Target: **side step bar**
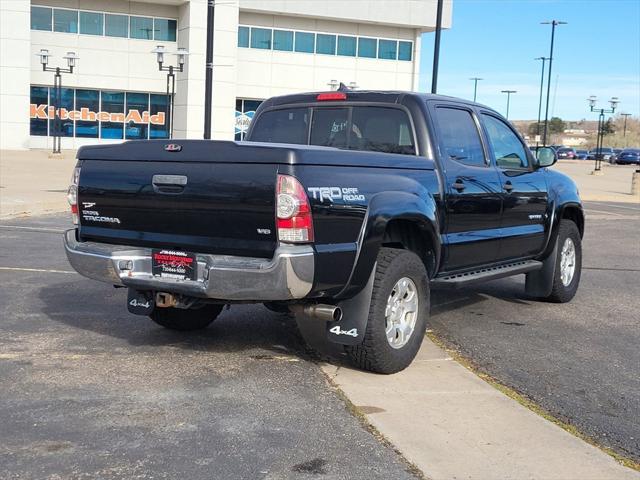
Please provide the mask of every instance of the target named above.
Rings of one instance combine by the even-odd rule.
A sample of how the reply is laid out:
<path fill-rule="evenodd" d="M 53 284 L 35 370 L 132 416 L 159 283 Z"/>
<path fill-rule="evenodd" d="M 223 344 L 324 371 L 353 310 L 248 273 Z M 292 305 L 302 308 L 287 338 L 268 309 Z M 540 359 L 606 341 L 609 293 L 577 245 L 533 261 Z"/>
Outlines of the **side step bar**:
<path fill-rule="evenodd" d="M 543 263 L 535 260 L 527 260 L 491 267 L 483 268 L 478 270 L 456 274 L 445 274 L 441 277 L 437 277 L 431 280 L 431 286 L 441 288 L 459 288 L 478 283 L 529 272 L 542 268 Z"/>

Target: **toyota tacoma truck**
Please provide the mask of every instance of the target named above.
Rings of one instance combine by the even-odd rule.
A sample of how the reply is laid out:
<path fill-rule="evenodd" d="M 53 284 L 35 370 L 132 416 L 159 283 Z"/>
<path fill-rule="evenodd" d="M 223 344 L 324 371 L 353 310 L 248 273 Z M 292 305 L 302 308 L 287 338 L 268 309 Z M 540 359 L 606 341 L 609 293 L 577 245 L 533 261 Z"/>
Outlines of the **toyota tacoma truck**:
<path fill-rule="evenodd" d="M 568 302 L 575 294 L 580 280 L 584 213 L 575 183 L 550 167 L 556 159 L 552 148 L 540 148 L 534 156 L 512 125 L 493 109 L 460 99 L 407 92 L 343 90 L 282 96 L 262 102 L 243 142 L 198 140 L 149 140 L 80 148 L 68 196 L 75 226 L 64 235 L 65 250 L 72 267 L 86 277 L 128 289 L 128 309 L 172 330 L 195 330 L 208 326 L 227 304 L 263 303 L 270 309 L 294 313 L 299 322 L 319 322 L 323 340 L 342 344 L 356 366 L 373 372 L 394 373 L 408 366 L 420 348 L 428 321 L 431 288 L 454 288 L 514 275 L 525 274 L 527 295 L 552 302 Z"/>

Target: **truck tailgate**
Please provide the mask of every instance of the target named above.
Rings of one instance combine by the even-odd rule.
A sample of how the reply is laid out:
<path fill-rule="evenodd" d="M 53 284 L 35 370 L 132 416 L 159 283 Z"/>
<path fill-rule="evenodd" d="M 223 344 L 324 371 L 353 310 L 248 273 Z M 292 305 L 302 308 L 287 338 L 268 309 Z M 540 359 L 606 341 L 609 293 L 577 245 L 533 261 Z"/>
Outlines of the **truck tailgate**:
<path fill-rule="evenodd" d="M 81 240 L 91 240 L 110 243 L 205 253 L 270 258 L 276 247 L 275 208 L 275 191 L 278 165 L 273 163 L 253 163 L 184 161 L 176 156 L 175 161 L 161 160 L 133 160 L 93 159 L 82 161 L 78 199 L 80 217 L 79 234 Z"/>

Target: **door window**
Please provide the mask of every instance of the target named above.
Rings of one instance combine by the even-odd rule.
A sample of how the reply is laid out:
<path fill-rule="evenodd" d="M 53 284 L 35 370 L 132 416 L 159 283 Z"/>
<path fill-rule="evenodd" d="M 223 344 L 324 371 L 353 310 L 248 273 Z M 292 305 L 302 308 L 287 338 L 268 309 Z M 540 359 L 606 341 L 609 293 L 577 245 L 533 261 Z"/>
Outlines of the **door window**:
<path fill-rule="evenodd" d="M 440 135 L 440 142 L 443 154 L 451 160 L 468 165 L 482 167 L 487 165 L 484 152 L 477 127 L 471 114 L 468 110 L 446 107 L 438 107 L 436 110 L 436 118 Z"/>
<path fill-rule="evenodd" d="M 484 125 L 486 129 L 490 144 L 495 156 L 497 166 L 504 169 L 521 168 L 528 168 L 529 164 L 524 145 L 513 131 L 507 124 L 495 117 L 487 114 L 482 114 Z"/>

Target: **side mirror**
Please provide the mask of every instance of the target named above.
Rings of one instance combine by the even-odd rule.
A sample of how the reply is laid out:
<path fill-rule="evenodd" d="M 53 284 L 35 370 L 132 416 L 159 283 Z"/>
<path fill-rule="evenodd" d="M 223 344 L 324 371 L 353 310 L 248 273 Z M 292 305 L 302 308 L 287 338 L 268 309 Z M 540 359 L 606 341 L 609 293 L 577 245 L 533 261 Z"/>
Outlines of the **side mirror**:
<path fill-rule="evenodd" d="M 554 149 L 550 147 L 541 147 L 537 149 L 536 154 L 537 166 L 540 168 L 548 167 L 553 165 L 557 159 L 556 153 Z"/>

